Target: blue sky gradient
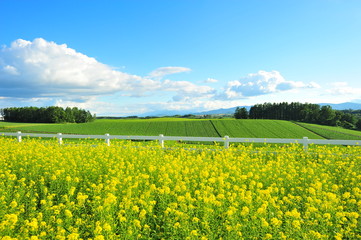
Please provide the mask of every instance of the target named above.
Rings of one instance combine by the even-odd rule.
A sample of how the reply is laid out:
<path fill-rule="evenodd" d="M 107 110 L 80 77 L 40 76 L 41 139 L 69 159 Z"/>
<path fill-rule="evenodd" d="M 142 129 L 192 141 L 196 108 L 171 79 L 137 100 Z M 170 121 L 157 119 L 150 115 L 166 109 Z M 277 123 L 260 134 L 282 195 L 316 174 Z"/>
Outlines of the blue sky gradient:
<path fill-rule="evenodd" d="M 301 1 L 279 0 L 256 0 L 252 1 L 234 0 L 217 1 L 211 0 L 161 0 L 147 1 L 143 0 L 95 1 L 76 0 L 50 1 L 0 0 L 0 106 L 44 106 L 53 105 L 82 107 L 102 115 L 127 116 L 147 112 L 168 110 L 197 111 L 248 105 L 266 102 L 294 101 L 318 103 L 323 102 L 337 103 L 349 101 L 361 102 L 361 0 L 305 0 Z"/>

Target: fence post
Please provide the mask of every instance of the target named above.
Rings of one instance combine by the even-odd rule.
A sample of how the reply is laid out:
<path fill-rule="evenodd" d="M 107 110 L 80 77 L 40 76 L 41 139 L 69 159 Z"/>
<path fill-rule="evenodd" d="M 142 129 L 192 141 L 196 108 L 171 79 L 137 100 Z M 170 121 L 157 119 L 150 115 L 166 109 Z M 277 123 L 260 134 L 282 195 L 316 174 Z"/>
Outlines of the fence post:
<path fill-rule="evenodd" d="M 304 137 L 303 140 L 303 147 L 304 151 L 307 151 L 308 149 L 308 140 L 309 142 L 308 137 Z"/>
<path fill-rule="evenodd" d="M 224 146 L 227 150 L 229 147 L 229 136 L 225 136 L 224 139 Z"/>
<path fill-rule="evenodd" d="M 108 134 L 105 134 L 106 137 L 105 141 L 108 146 L 110 146 L 110 140 L 109 136 L 111 136 L 107 133 Z"/>
<path fill-rule="evenodd" d="M 164 136 L 165 135 L 161 134 L 160 133 L 159 138 L 158 140 L 161 147 L 164 148 Z"/>
<path fill-rule="evenodd" d="M 17 134 L 17 141 L 20 142 L 22 141 L 22 138 L 21 131 L 18 131 Z"/>
<path fill-rule="evenodd" d="M 57 136 L 59 145 L 63 144 L 62 143 L 62 133 L 58 133 Z"/>

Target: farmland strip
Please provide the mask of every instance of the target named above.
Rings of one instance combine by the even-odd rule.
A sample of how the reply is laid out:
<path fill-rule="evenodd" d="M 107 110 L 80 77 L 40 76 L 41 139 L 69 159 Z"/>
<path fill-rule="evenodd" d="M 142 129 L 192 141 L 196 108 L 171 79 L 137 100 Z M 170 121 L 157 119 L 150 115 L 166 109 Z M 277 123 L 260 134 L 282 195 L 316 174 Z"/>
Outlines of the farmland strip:
<path fill-rule="evenodd" d="M 218 130 L 214 124 L 215 123 L 211 120 L 209 120 L 212 126 L 219 137 L 224 137 L 222 136 L 221 135 Z"/>

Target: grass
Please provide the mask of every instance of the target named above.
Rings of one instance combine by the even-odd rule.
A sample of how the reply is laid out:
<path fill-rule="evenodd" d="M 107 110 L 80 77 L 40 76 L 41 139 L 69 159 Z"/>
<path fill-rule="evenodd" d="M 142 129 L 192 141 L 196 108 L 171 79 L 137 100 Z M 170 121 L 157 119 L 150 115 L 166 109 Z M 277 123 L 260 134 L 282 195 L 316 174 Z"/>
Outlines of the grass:
<path fill-rule="evenodd" d="M 152 136 L 162 134 L 170 136 L 196 136 L 213 137 L 218 135 L 208 120 L 190 120 L 166 118 L 165 119 L 129 120 L 97 120 L 91 123 L 71 124 L 8 124 L 10 125 L 3 124 L 3 127 L 7 130 L 11 130 L 15 131 L 17 130 L 29 132 L 42 132 L 78 134 L 97 134 L 102 135 L 106 133 L 114 135 L 139 135 Z"/>
<path fill-rule="evenodd" d="M 361 138 L 361 131 L 352 130 L 346 129 L 340 127 L 336 127 L 320 125 L 304 123 L 296 123 L 299 125 L 310 131 L 311 131 L 327 139 L 335 139 L 356 140 L 360 140 Z"/>
<path fill-rule="evenodd" d="M 168 136 L 187 136 L 210 137 L 223 137 L 227 135 L 231 137 L 252 138 L 300 138 L 307 137 L 310 139 L 336 139 L 357 140 L 361 140 L 361 132 L 335 127 L 303 123 L 296 123 L 288 121 L 278 120 L 254 120 L 248 119 L 244 120 L 226 119 L 193 119 L 171 118 L 158 118 L 154 119 L 124 119 L 118 120 L 100 119 L 90 123 L 74 124 L 48 124 L 18 123 L 0 122 L 0 132 L 17 132 L 15 131 L 30 132 L 55 133 L 72 134 L 104 135 L 106 133 L 113 135 L 131 135 L 154 136 L 161 134 Z"/>
<path fill-rule="evenodd" d="M 52 133 L 56 133 L 60 132 L 66 134 L 93 134 L 102 135 L 106 133 L 113 135 L 134 135 L 155 136 L 161 134 L 168 136 L 188 136 L 211 137 L 223 137 L 227 135 L 231 137 L 260 138 L 299 138 L 308 137 L 311 139 L 323 138 L 318 135 L 299 126 L 291 122 L 279 120 L 242 120 L 226 119 L 218 120 L 196 119 L 162 118 L 156 119 L 148 119 L 144 120 L 136 119 L 109 120 L 105 119 L 95 121 L 90 123 L 74 124 L 35 124 L 13 123 L 1 123 L 0 128 L 6 131 L 41 132 Z"/>
<path fill-rule="evenodd" d="M 323 138 L 318 135 L 303 128 L 301 128 L 292 122 L 280 120 L 255 120 L 251 119 L 243 120 L 238 120 L 230 119 L 228 120 L 211 120 L 219 133 L 223 136 L 227 135 L 231 137 L 258 138 L 300 138 L 307 137 L 311 139 L 318 139 Z"/>
<path fill-rule="evenodd" d="M 45 125 L 46 124 L 30 123 L 24 123 L 8 122 L 0 121 L 0 129 L 3 130 L 17 128 L 32 126 L 32 125 L 37 126 Z"/>

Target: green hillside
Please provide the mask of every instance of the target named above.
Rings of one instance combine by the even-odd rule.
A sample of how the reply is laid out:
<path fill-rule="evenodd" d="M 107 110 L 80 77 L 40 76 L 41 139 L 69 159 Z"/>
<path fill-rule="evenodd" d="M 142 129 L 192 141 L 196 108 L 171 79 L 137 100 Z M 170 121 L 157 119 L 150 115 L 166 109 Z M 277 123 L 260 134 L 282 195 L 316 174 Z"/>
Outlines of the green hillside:
<path fill-rule="evenodd" d="M 307 137 L 311 139 L 318 139 L 323 138 L 318 135 L 303 128 L 289 121 L 279 120 L 260 120 L 250 119 L 238 120 L 230 119 L 228 120 L 212 120 L 215 127 L 221 136 L 227 135 L 231 137 L 261 138 L 300 138 Z"/>
<path fill-rule="evenodd" d="M 6 130 L 17 130 L 29 132 L 42 132 L 78 134 L 103 134 L 108 133 L 114 135 L 141 135 L 152 136 L 162 134 L 172 136 L 204 136 L 206 137 L 219 136 L 209 120 L 198 120 L 170 119 L 166 118 L 161 121 L 159 119 L 133 120 L 97 120 L 93 122 L 80 124 L 31 124 L 27 125 L 25 124 L 13 125 Z"/>
<path fill-rule="evenodd" d="M 327 139 L 337 139 L 356 140 L 360 140 L 361 138 L 361 131 L 352 130 L 346 129 L 339 127 L 326 126 L 322 125 L 303 123 L 296 123 L 299 125 L 310 131 L 311 131 Z"/>
<path fill-rule="evenodd" d="M 131 119 L 111 120 L 107 119 L 97 120 L 91 123 L 73 124 L 40 124 L 8 123 L 4 122 L 0 123 L 0 131 L 12 131 L 35 132 L 58 133 L 58 132 L 72 134 L 92 134 L 101 135 L 107 133 L 114 135 L 142 135 L 153 136 L 161 134 L 168 136 L 190 136 L 213 137 L 222 137 L 226 135 L 233 137 L 258 138 L 300 138 L 307 137 L 311 139 L 318 139 L 322 137 L 292 122 L 280 120 L 246 120 L 224 119 L 211 120 L 207 119 L 190 119 L 168 118 L 161 118 L 157 119 Z"/>

